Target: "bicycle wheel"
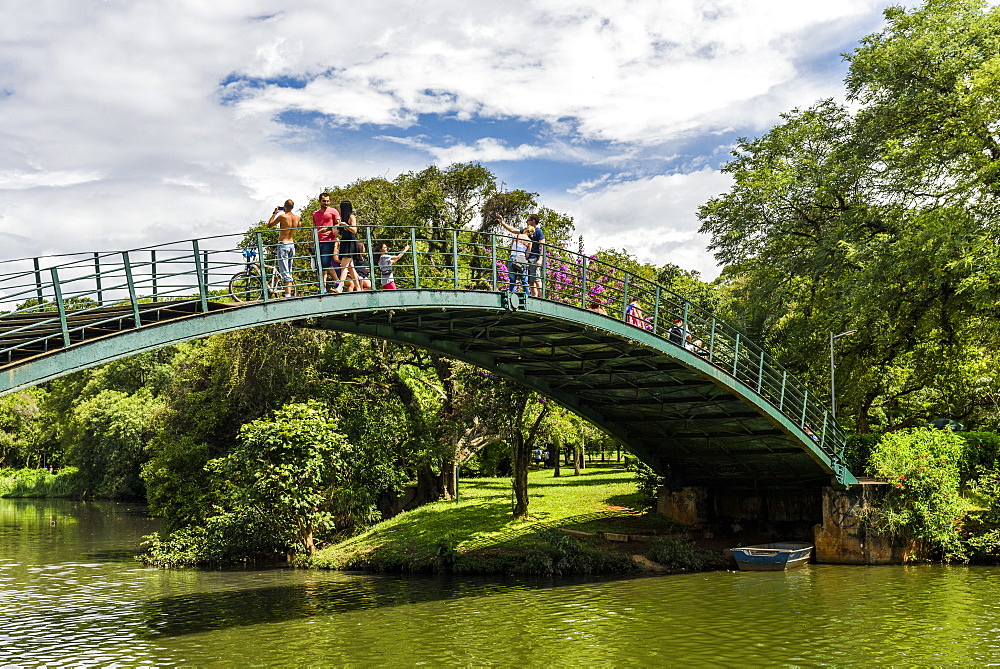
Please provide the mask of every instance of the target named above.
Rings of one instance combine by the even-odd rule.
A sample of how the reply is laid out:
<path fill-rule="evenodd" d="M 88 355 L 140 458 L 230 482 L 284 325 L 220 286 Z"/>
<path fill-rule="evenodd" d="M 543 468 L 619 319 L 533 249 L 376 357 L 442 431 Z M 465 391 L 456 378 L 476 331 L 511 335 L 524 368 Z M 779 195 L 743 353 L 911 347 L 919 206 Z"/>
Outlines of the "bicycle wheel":
<path fill-rule="evenodd" d="M 284 297 L 284 284 L 277 278 L 269 279 L 269 291 L 270 297 L 275 299 Z M 293 281 L 291 288 L 291 293 L 290 297 L 297 297 L 299 293 L 297 283 Z M 277 277 L 277 275 L 273 275 L 272 276 Z"/>
<path fill-rule="evenodd" d="M 256 301 L 262 299 L 262 285 L 260 277 L 258 274 L 245 271 L 236 274 L 229 280 L 229 291 L 232 298 L 238 302 Z"/>

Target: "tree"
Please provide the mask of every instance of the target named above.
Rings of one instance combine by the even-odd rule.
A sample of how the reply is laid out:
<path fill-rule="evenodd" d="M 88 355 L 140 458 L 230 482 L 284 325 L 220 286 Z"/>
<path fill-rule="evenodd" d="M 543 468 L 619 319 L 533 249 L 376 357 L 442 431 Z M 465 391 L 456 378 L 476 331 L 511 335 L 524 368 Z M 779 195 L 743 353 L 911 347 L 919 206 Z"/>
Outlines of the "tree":
<path fill-rule="evenodd" d="M 44 391 L 36 388 L 31 388 L 0 398 L 0 467 L 26 467 L 31 466 L 40 467 L 46 465 L 51 454 L 44 449 L 39 448 L 41 427 L 39 419 L 42 410 L 40 405 L 44 400 Z"/>
<path fill-rule="evenodd" d="M 143 498 L 145 491 L 139 472 L 145 459 L 145 447 L 154 433 L 155 420 L 161 406 L 148 390 L 143 389 L 132 395 L 115 390 L 106 389 L 75 407 L 68 429 L 68 445 L 65 456 L 66 462 L 78 467 L 83 487 L 90 495 L 137 499 Z"/>
<path fill-rule="evenodd" d="M 841 342 L 838 357 L 841 418 L 861 432 L 919 424 L 935 414 L 955 415 L 974 425 L 990 421 L 981 380 L 966 375 L 992 358 L 999 334 L 996 323 L 997 213 L 991 132 L 1000 121 L 992 94 L 982 96 L 985 81 L 994 81 L 997 10 L 986 12 L 978 1 L 932 1 L 912 12 L 891 7 L 886 31 L 867 37 L 849 59 L 848 94 L 859 107 L 855 113 L 828 100 L 783 115 L 783 122 L 757 140 L 742 139 L 724 170 L 735 178 L 730 192 L 711 200 L 698 212 L 718 259 L 727 264 L 724 275 L 737 324 L 777 352 L 779 358 L 814 387 L 829 384 L 828 334 L 856 328 L 859 334 Z M 995 396 L 997 378 L 985 384 Z"/>
<path fill-rule="evenodd" d="M 372 508 L 356 507 L 349 472 L 352 450 L 335 423 L 317 402 L 291 404 L 275 411 L 270 417 L 258 419 L 241 427 L 237 446 L 223 458 L 210 463 L 210 468 L 224 476 L 231 505 L 250 507 L 258 517 L 266 520 L 278 536 L 290 536 L 309 556 L 316 553 L 316 535 L 338 528 L 350 527 L 357 518 L 371 520 Z"/>

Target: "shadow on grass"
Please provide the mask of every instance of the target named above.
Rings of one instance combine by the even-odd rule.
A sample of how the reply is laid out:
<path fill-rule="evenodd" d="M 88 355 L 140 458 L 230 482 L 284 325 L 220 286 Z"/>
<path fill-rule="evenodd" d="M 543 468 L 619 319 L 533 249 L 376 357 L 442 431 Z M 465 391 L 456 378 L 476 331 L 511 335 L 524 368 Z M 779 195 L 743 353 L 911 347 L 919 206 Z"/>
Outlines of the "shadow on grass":
<path fill-rule="evenodd" d="M 575 477 L 571 475 L 567 476 L 564 475 L 558 478 L 553 477 L 540 479 L 536 478 L 531 479 L 529 483 L 530 487 L 574 486 L 588 486 L 614 484 L 626 484 L 631 483 L 631 480 L 619 476 L 595 475 Z"/>

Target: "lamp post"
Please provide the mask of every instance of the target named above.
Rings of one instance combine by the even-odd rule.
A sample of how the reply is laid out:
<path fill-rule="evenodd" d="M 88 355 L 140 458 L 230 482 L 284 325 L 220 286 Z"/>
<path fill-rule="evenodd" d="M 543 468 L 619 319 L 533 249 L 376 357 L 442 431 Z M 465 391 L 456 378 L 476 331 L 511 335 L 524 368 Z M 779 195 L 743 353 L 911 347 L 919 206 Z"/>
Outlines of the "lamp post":
<path fill-rule="evenodd" d="M 836 339 L 855 334 L 858 330 L 851 330 L 834 335 L 831 330 L 830 335 L 830 370 L 831 404 L 831 417 L 836 419 L 836 406 L 835 383 L 834 341 Z"/>

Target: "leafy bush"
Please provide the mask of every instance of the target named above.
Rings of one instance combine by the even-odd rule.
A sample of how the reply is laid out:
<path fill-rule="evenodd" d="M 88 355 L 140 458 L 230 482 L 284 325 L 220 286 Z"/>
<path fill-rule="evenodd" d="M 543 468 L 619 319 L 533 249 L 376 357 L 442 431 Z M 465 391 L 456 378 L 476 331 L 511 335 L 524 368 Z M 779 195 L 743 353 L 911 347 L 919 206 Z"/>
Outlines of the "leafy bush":
<path fill-rule="evenodd" d="M 1000 464 L 1000 434 L 992 432 L 958 432 L 957 435 L 965 442 L 961 458 L 960 471 L 962 481 L 968 481 L 979 475 L 981 471 L 997 469 Z"/>
<path fill-rule="evenodd" d="M 682 536 L 668 536 L 655 539 L 651 542 L 647 557 L 655 562 L 676 570 L 701 571 L 720 567 L 723 561 L 721 555 L 712 551 L 697 548 L 691 540 Z"/>
<path fill-rule="evenodd" d="M 639 513 L 656 508 L 657 488 L 664 483 L 664 478 L 660 476 L 649 466 L 635 458 L 629 458 L 624 466 L 626 470 L 634 472 L 639 495 L 639 504 L 633 509 Z"/>
<path fill-rule="evenodd" d="M 7 497 L 77 497 L 82 495 L 84 483 L 75 467 L 66 467 L 54 474 L 49 473 L 47 469 L 12 469 L 0 470 L 0 496 Z"/>
<path fill-rule="evenodd" d="M 147 550 L 136 559 L 148 564 L 162 567 L 211 566 L 244 562 L 274 561 L 283 556 L 287 545 L 283 538 L 275 535 L 271 526 L 262 519 L 245 509 L 240 512 L 221 513 L 208 517 L 203 526 L 188 526 L 177 529 L 164 536 L 153 534 L 144 537 L 143 545 Z"/>
<path fill-rule="evenodd" d="M 967 543 L 970 549 L 971 557 L 978 560 L 995 560 L 1000 557 L 1000 470 L 996 469 L 985 470 L 981 469 L 976 477 L 970 483 L 967 495 L 971 507 L 965 529 L 968 534 Z"/>
<path fill-rule="evenodd" d="M 557 530 L 551 529 L 542 529 L 536 535 L 541 541 L 540 545 L 530 550 L 519 559 L 513 560 L 508 564 L 507 573 L 517 575 L 540 576 L 554 576 L 580 574 L 622 572 L 634 571 L 637 567 L 628 556 L 617 553 L 607 552 L 584 544 L 577 539 Z"/>
<path fill-rule="evenodd" d="M 924 428 L 895 432 L 883 436 L 873 451 L 870 461 L 870 474 L 890 482 L 889 492 L 871 511 L 871 520 L 880 530 L 924 540 L 939 550 L 943 559 L 964 558 L 966 554 L 962 539 L 962 521 L 969 507 L 960 494 L 959 466 L 965 444 L 963 439 L 950 430 L 936 430 Z"/>
<path fill-rule="evenodd" d="M 846 465 L 850 471 L 857 473 L 866 471 L 871 454 L 882 435 L 867 433 L 862 434 L 848 434 L 843 454 Z"/>

